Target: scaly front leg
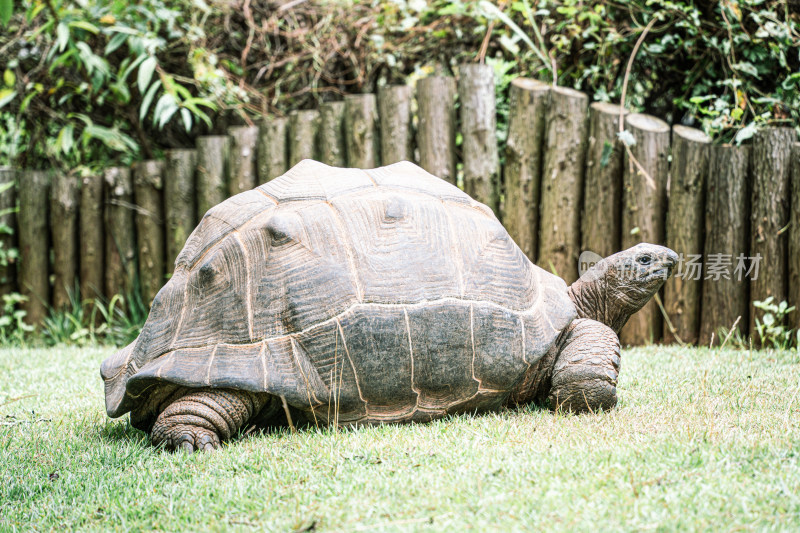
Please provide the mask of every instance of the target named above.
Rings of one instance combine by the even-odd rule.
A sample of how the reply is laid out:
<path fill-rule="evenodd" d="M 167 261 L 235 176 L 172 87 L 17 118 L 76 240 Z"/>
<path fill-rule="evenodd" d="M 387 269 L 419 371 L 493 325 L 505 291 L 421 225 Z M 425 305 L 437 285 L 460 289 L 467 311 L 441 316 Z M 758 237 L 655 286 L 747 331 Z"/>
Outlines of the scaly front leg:
<path fill-rule="evenodd" d="M 616 387 L 620 366 L 620 345 L 618 337 L 610 327 L 591 319 L 575 319 L 559 340 L 561 349 L 556 357 L 552 372 L 551 387 L 548 396 L 548 404 L 553 409 L 562 409 L 575 412 L 595 411 L 601 409 L 608 410 L 617 404 Z"/>

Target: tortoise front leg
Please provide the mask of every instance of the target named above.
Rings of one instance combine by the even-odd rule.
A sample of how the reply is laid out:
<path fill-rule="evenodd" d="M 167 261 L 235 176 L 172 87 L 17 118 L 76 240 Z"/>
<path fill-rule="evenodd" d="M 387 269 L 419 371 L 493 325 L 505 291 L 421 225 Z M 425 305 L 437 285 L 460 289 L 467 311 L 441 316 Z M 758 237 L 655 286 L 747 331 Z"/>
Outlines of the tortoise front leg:
<path fill-rule="evenodd" d="M 165 442 L 165 447 L 170 450 L 180 448 L 190 452 L 197 450 L 210 450 L 218 448 L 221 442 L 230 438 L 258 413 L 270 399 L 270 395 L 230 389 L 192 389 L 186 394 L 173 401 L 159 414 L 151 431 L 151 439 L 154 446 Z"/>
<path fill-rule="evenodd" d="M 620 367 L 620 345 L 618 337 L 612 329 L 604 324 L 590 319 L 577 319 L 572 322 L 562 338 L 559 352 L 552 370 L 551 386 L 548 396 L 548 402 L 551 408 L 578 412 L 595 411 L 601 408 L 607 410 L 615 406 L 617 402 L 616 391 L 617 379 Z"/>

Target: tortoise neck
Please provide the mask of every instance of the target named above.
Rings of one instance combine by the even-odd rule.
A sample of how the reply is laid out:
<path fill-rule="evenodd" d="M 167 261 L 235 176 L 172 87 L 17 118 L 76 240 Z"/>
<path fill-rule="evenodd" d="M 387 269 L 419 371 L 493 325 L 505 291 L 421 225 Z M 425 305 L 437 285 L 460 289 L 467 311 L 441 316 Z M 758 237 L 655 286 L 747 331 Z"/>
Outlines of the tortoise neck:
<path fill-rule="evenodd" d="M 625 310 L 627 306 L 615 305 L 610 296 L 605 276 L 596 277 L 584 275 L 568 287 L 568 294 L 576 307 L 578 313 L 577 317 L 591 319 L 602 323 L 610 327 L 618 334 L 630 316 Z"/>

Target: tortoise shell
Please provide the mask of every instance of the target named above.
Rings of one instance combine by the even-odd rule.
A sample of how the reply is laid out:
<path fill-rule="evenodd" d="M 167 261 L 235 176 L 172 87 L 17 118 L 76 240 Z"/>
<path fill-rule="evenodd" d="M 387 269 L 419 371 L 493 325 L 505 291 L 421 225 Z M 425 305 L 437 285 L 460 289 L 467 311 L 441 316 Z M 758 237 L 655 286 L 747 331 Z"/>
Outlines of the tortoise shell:
<path fill-rule="evenodd" d="M 107 413 L 114 418 L 136 408 L 146 396 L 165 384 L 198 387 L 233 388 L 282 396 L 289 404 L 324 421 L 334 411 L 339 424 L 426 420 L 450 413 L 499 407 L 529 368 L 541 358 L 576 314 L 563 280 L 530 263 L 489 209 L 448 183 L 407 162 L 370 170 L 333 168 L 307 159 L 277 179 L 231 198 L 211 209 L 193 232 L 176 261 L 174 275 L 157 295 L 140 336 L 132 343 L 103 362 Z"/>

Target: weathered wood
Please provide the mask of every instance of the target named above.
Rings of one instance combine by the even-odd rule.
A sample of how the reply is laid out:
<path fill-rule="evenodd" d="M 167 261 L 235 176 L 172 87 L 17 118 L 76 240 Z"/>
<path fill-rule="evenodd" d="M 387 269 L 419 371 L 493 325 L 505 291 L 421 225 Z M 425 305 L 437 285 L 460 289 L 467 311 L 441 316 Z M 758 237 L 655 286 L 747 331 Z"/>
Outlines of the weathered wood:
<path fill-rule="evenodd" d="M 103 296 L 104 286 L 104 250 L 105 246 L 104 203 L 104 180 L 102 175 L 90 174 L 82 178 L 80 197 L 79 219 L 80 265 L 80 287 L 82 300 L 95 299 Z"/>
<path fill-rule="evenodd" d="M 14 211 L 16 206 L 16 180 L 17 172 L 9 168 L 0 168 L 0 249 L 3 254 L 10 253 L 10 250 L 17 248 L 17 226 L 16 221 L 17 217 Z M 6 258 L 7 264 L 0 264 L 0 302 L 3 296 L 16 290 L 16 266 L 14 258 Z"/>
<path fill-rule="evenodd" d="M 489 64 L 461 64 L 458 86 L 463 144 L 464 190 L 475 199 L 487 205 L 499 216 L 499 178 L 500 174 L 496 127 L 494 69 Z"/>
<path fill-rule="evenodd" d="M 347 165 L 346 154 L 346 146 L 344 134 L 344 118 L 346 105 L 344 101 L 326 102 L 320 106 L 319 147 L 319 153 L 320 161 L 328 165 L 339 167 L 343 167 Z"/>
<path fill-rule="evenodd" d="M 28 324 L 39 324 L 46 317 L 50 299 L 49 267 L 48 194 L 50 183 L 50 173 L 46 171 L 24 171 L 19 177 L 19 211 L 18 216 L 20 263 L 18 272 L 20 293 L 28 299 L 21 306 L 26 313 L 25 320 Z"/>
<path fill-rule="evenodd" d="M 793 318 L 790 324 L 793 329 L 800 330 L 800 141 L 793 144 L 792 155 L 791 188 L 790 207 L 791 211 L 790 218 L 788 256 L 789 276 L 788 280 L 789 288 L 789 303 L 797 308 L 789 318 Z"/>
<path fill-rule="evenodd" d="M 380 138 L 376 97 L 372 94 L 359 94 L 345 96 L 345 140 L 348 166 L 358 168 L 374 168 L 380 166 Z"/>
<path fill-rule="evenodd" d="M 228 129 L 230 141 L 228 165 L 228 184 L 230 196 L 253 189 L 256 185 L 256 148 L 259 132 L 259 128 L 255 126 L 235 126 Z"/>
<path fill-rule="evenodd" d="M 290 167 L 295 165 L 305 159 L 318 159 L 318 132 L 320 115 L 318 110 L 303 110 L 291 112 L 289 120 L 289 163 Z"/>
<path fill-rule="evenodd" d="M 196 178 L 197 192 L 197 208 L 198 216 L 201 217 L 211 208 L 225 200 L 228 196 L 229 192 L 227 181 L 230 140 L 230 136 L 203 136 L 196 139 L 197 154 L 197 174 Z M 163 182 L 161 175 L 163 168 L 158 168 L 158 190 L 162 190 Z M 151 163 L 145 173 L 150 176 L 152 170 L 157 170 Z"/>
<path fill-rule="evenodd" d="M 538 264 L 547 271 L 555 272 L 570 285 L 577 278 L 580 249 L 580 219 L 584 162 L 587 131 L 587 112 L 588 98 L 584 93 L 564 87 L 552 87 L 550 94 L 545 139 L 545 149 L 541 185 L 541 217 L 539 243 Z"/>
<path fill-rule="evenodd" d="M 164 162 L 151 160 L 136 163 L 134 167 L 134 189 L 136 205 L 136 213 L 135 217 L 137 234 L 139 276 L 142 299 L 146 305 L 150 305 L 163 284 L 165 272 L 163 180 Z M 203 152 L 199 151 L 198 156 Z"/>
<path fill-rule="evenodd" d="M 589 250 L 601 256 L 606 257 L 621 250 L 621 225 L 624 146 L 617 136 L 619 129 L 620 106 L 616 104 L 596 102 L 590 105 L 590 114 L 584 185 L 584 201 L 581 222 L 581 233 L 582 251 Z M 628 110 L 622 110 L 623 116 L 627 115 Z"/>
<path fill-rule="evenodd" d="M 672 158 L 670 174 L 669 199 L 666 226 L 666 245 L 685 257 L 702 255 L 704 247 L 705 189 L 708 173 L 708 152 L 710 138 L 700 130 L 675 124 L 672 129 Z M 671 343 L 678 338 L 687 343 L 697 343 L 700 324 L 700 307 L 702 292 L 702 281 L 682 276 L 673 276 L 664 285 L 664 306 L 674 330 L 664 327 L 664 342 Z"/>
<path fill-rule="evenodd" d="M 704 254 L 698 267 L 688 264 L 688 257 L 684 256 L 683 275 L 689 277 L 703 277 L 709 274 L 702 267 L 707 267 L 709 258 L 718 254 L 730 255 L 735 269 L 739 257 L 746 258 L 749 254 L 749 215 L 750 203 L 749 176 L 750 146 L 713 145 L 709 148 L 708 179 L 706 189 L 705 214 L 705 235 Z M 713 334 L 719 338 L 720 328 L 731 328 L 738 317 L 742 317 L 736 329 L 746 335 L 748 328 L 748 294 L 749 282 L 744 272 L 732 271 L 728 279 L 714 275 L 702 283 L 702 296 L 699 344 L 708 346 Z"/>
<path fill-rule="evenodd" d="M 263 184 L 285 173 L 288 169 L 288 154 L 287 139 L 289 119 L 281 117 L 266 117 L 259 123 L 259 139 L 257 153 L 257 162 L 258 182 Z"/>
<path fill-rule="evenodd" d="M 634 157 L 645 171 L 643 173 L 632 159 L 626 156 L 624 164 L 622 232 L 622 248 L 626 249 L 640 242 L 663 244 L 665 235 L 666 190 L 669 167 L 670 127 L 660 119 L 645 114 L 631 114 L 626 117 L 626 128 L 634 136 L 635 144 L 629 148 Z M 651 301 L 641 310 L 632 316 L 620 333 L 621 344 L 639 345 L 660 340 L 662 328 L 662 320 L 660 312 L 655 301 Z"/>
<path fill-rule="evenodd" d="M 453 184 L 457 184 L 457 173 L 455 148 L 456 130 L 456 119 L 455 106 L 456 86 L 455 81 L 452 77 L 438 76 L 431 76 L 418 80 L 417 85 L 418 123 L 417 142 L 419 153 L 420 166 L 430 173 L 439 177 Z"/>
<path fill-rule="evenodd" d="M 110 298 L 118 294 L 128 297 L 133 294 L 135 279 L 137 274 L 136 255 L 136 244 L 133 196 L 133 185 L 130 169 L 121 167 L 114 167 L 106 170 L 104 176 L 106 185 L 105 220 L 106 231 L 105 236 L 105 293 Z"/>
<path fill-rule="evenodd" d="M 61 173 L 56 173 L 53 179 L 50 192 L 50 215 L 53 257 L 53 267 L 54 279 L 52 299 L 52 307 L 57 310 L 69 309 L 70 304 L 70 295 L 77 290 L 76 284 L 78 272 L 78 209 L 80 200 L 79 193 L 79 180 L 76 175 Z"/>
<path fill-rule="evenodd" d="M 378 89 L 378 111 L 380 123 L 381 159 L 383 165 L 389 165 L 403 160 L 414 161 L 412 119 L 412 107 L 413 91 L 411 86 L 405 85 L 386 85 Z"/>
<path fill-rule="evenodd" d="M 539 204 L 546 112 L 549 99 L 549 85 L 529 78 L 517 78 L 511 82 L 510 93 L 509 129 L 505 155 L 506 162 L 504 171 L 505 197 L 502 220 L 508 232 L 521 249 L 531 261 L 536 261 L 539 229 Z"/>
<path fill-rule="evenodd" d="M 166 255 L 166 270 L 169 275 L 173 272 L 175 261 L 190 234 L 193 230 L 197 218 L 195 204 L 195 192 L 194 181 L 197 155 L 195 150 L 170 150 L 165 153 L 164 186 L 165 223 L 166 233 L 165 241 Z"/>
<path fill-rule="evenodd" d="M 755 319 L 763 317 L 763 311 L 755 309 L 752 302 L 763 301 L 772 295 L 776 304 L 786 300 L 788 296 L 787 285 L 788 278 L 787 263 L 788 246 L 789 202 L 790 167 L 792 146 L 796 138 L 796 134 L 793 128 L 763 128 L 754 135 L 751 159 L 752 193 L 751 216 L 751 242 L 750 255 L 755 258 L 761 257 L 758 275 L 752 279 L 750 290 L 750 330 L 755 342 L 759 340 L 755 334 Z"/>

